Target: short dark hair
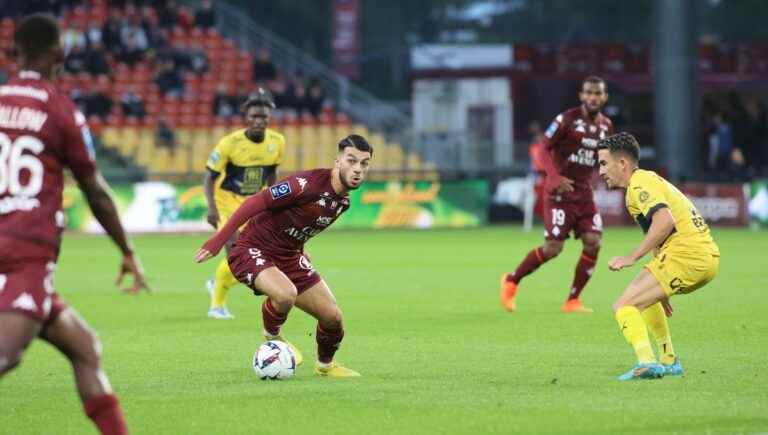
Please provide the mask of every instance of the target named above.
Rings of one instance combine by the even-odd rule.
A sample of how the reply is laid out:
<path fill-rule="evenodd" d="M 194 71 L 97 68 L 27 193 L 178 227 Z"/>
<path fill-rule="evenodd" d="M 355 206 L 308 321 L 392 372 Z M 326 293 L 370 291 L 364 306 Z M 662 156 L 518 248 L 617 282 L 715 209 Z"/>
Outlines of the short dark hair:
<path fill-rule="evenodd" d="M 247 99 L 241 106 L 241 112 L 245 115 L 250 107 L 267 107 L 273 109 L 277 108 L 276 107 L 271 94 L 262 87 L 258 87 L 256 90 L 250 93 Z"/>
<path fill-rule="evenodd" d="M 60 30 L 56 19 L 50 14 L 37 13 L 28 16 L 22 19 L 17 28 L 14 35 L 14 51 L 28 59 L 36 60 L 47 51 L 59 44 L 60 34 Z"/>
<path fill-rule="evenodd" d="M 340 153 L 344 151 L 345 148 L 349 147 L 353 147 L 361 151 L 368 152 L 373 156 L 373 148 L 364 137 L 359 135 L 353 134 L 348 136 L 341 140 L 338 144 L 338 150 Z"/>
<path fill-rule="evenodd" d="M 634 136 L 626 132 L 621 132 L 607 137 L 598 141 L 597 148 L 599 150 L 603 149 L 607 150 L 612 154 L 619 153 L 631 158 L 635 162 L 639 162 L 639 154 L 640 148 L 639 143 Z"/>
<path fill-rule="evenodd" d="M 595 75 L 592 75 L 585 78 L 582 83 L 582 86 L 587 83 L 594 84 L 602 84 L 604 88 L 608 89 L 607 88 L 607 85 L 604 79 L 600 77 Z"/>

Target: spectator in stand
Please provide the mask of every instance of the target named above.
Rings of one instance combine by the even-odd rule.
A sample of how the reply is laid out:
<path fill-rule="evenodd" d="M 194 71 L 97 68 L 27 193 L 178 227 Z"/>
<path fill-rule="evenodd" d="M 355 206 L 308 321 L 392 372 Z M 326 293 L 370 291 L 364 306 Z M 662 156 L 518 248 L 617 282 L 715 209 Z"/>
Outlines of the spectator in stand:
<path fill-rule="evenodd" d="M 130 20 L 130 24 L 123 27 L 120 34 L 123 46 L 127 46 L 131 40 L 140 51 L 146 51 L 149 47 L 149 41 L 147 35 L 141 22 L 141 18 L 138 14 L 134 14 Z"/>
<path fill-rule="evenodd" d="M 163 62 L 159 65 L 158 72 L 155 78 L 155 81 L 162 93 L 166 95 L 181 96 L 184 91 L 184 83 L 181 75 L 172 60 L 168 60 Z"/>
<path fill-rule="evenodd" d="M 213 102 L 213 113 L 215 116 L 227 118 L 231 117 L 237 114 L 238 103 L 239 98 L 231 93 L 227 84 L 225 83 L 219 83 Z"/>
<path fill-rule="evenodd" d="M 119 53 L 117 54 L 116 59 L 120 62 L 124 63 L 132 67 L 136 64 L 142 61 L 144 56 L 144 52 L 138 47 L 133 39 L 128 39 L 125 45 Z"/>
<path fill-rule="evenodd" d="M 186 45 L 182 42 L 178 42 L 171 50 L 171 55 L 175 65 L 175 68 L 179 70 L 192 70 L 192 57 Z"/>
<path fill-rule="evenodd" d="M 87 57 L 84 48 L 75 45 L 67 55 L 64 64 L 64 70 L 70 73 L 75 74 L 82 72 L 86 70 L 87 62 Z"/>
<path fill-rule="evenodd" d="M 178 6 L 175 0 L 170 0 L 164 3 L 166 4 L 158 7 L 157 8 L 158 23 L 161 28 L 166 29 L 171 29 L 178 24 L 178 14 L 177 10 Z"/>
<path fill-rule="evenodd" d="M 212 0 L 203 0 L 200 8 L 196 11 L 194 21 L 195 26 L 205 29 L 215 27 L 215 23 L 216 19 L 214 7 Z"/>
<path fill-rule="evenodd" d="M 64 31 L 61 37 L 65 53 L 70 53 L 75 48 L 79 48 L 84 51 L 87 45 L 87 41 L 84 30 L 84 24 L 80 21 L 76 21 Z"/>
<path fill-rule="evenodd" d="M 766 116 L 766 109 L 762 102 L 756 97 L 749 97 L 744 104 L 744 120 L 743 124 L 744 132 L 744 140 L 741 144 L 746 158 L 746 163 L 751 174 L 758 175 L 763 167 L 767 163 L 766 158 L 765 149 L 768 130 L 768 120 Z"/>
<path fill-rule="evenodd" d="M 309 109 L 306 90 L 304 86 L 300 81 L 293 86 L 294 91 L 293 100 L 291 106 L 299 116 L 305 113 L 309 113 Z"/>
<path fill-rule="evenodd" d="M 113 103 L 111 99 L 107 93 L 110 86 L 109 79 L 105 76 L 99 76 L 94 90 L 86 99 L 86 114 L 88 117 L 93 116 L 97 116 L 104 119 L 108 116 L 111 110 Z"/>
<path fill-rule="evenodd" d="M 276 106 L 276 112 L 284 111 L 288 109 L 291 102 L 288 93 L 287 85 L 284 80 L 280 79 L 276 79 L 269 82 L 268 89 L 273 96 L 273 100 Z"/>
<path fill-rule="evenodd" d="M 101 37 L 105 47 L 110 53 L 119 53 L 122 51 L 121 32 L 122 24 L 121 10 L 113 7 L 114 8 L 110 8 L 108 19 L 104 23 L 102 27 Z"/>
<path fill-rule="evenodd" d="M 109 73 L 109 67 L 102 43 L 99 41 L 97 42 L 93 42 L 86 53 L 85 62 L 85 67 L 87 71 L 94 75 L 103 75 Z"/>
<path fill-rule="evenodd" d="M 121 97 L 121 103 L 123 114 L 126 116 L 133 116 L 139 118 L 143 118 L 146 114 L 142 98 L 138 95 L 133 87 L 128 87 Z"/>
<path fill-rule="evenodd" d="M 276 68 L 272 62 L 270 53 L 268 49 L 262 48 L 257 52 L 256 56 L 254 56 L 252 76 L 254 83 L 259 84 L 274 80 L 277 76 Z"/>
<path fill-rule="evenodd" d="M 708 165 L 711 170 L 724 170 L 728 165 L 733 147 L 733 142 L 731 126 L 725 120 L 721 113 L 716 113 L 712 118 L 712 127 L 709 139 Z"/>
<path fill-rule="evenodd" d="M 312 84 L 311 83 L 308 93 L 306 101 L 307 109 L 312 115 L 316 117 L 320 115 L 324 106 L 325 94 L 324 88 L 318 83 L 316 82 Z"/>
<path fill-rule="evenodd" d="M 174 131 L 170 127 L 166 119 L 161 117 L 158 122 L 158 124 L 155 133 L 155 142 L 158 147 L 167 149 L 172 152 L 174 152 L 176 147 L 176 142 L 175 135 Z"/>
<path fill-rule="evenodd" d="M 88 26 L 85 33 L 89 48 L 90 47 L 97 43 L 102 44 L 102 28 L 100 23 L 96 21 L 91 21 Z"/>
<path fill-rule="evenodd" d="M 190 67 L 191 71 L 197 74 L 202 74 L 208 71 L 208 60 L 206 55 L 203 49 L 198 46 L 194 46 L 189 52 L 190 63 Z"/>

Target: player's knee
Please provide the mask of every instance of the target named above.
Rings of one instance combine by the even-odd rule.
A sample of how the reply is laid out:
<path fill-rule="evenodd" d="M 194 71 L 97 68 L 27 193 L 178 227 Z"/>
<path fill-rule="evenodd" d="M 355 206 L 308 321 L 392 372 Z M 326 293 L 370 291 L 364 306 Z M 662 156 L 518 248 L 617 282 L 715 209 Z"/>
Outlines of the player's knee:
<path fill-rule="evenodd" d="M 22 349 L 20 350 L 10 349 L 6 346 L 0 345 L 0 376 L 10 371 L 19 365 L 22 359 L 23 354 L 24 350 Z"/>
<path fill-rule="evenodd" d="M 589 256 L 596 257 L 600 250 L 601 246 L 601 241 L 599 237 L 594 237 L 592 238 L 584 239 L 583 249 Z"/>
<path fill-rule="evenodd" d="M 101 362 L 102 350 L 102 345 L 97 335 L 92 330 L 88 329 L 84 334 L 82 344 L 78 346 L 73 356 L 73 363 L 84 365 L 90 367 L 99 367 Z"/>
<path fill-rule="evenodd" d="M 333 309 L 329 310 L 327 315 L 321 320 L 321 325 L 326 328 L 336 330 L 342 328 L 343 320 L 343 315 L 341 310 L 338 306 L 334 306 Z"/>
<path fill-rule="evenodd" d="M 298 293 L 296 288 L 293 284 L 289 286 L 286 286 L 278 291 L 272 296 L 270 298 L 277 308 L 282 312 L 286 312 L 290 310 L 295 303 Z"/>
<path fill-rule="evenodd" d="M 563 246 L 563 242 L 547 242 L 544 246 L 542 250 L 545 258 L 547 260 L 551 259 L 557 256 L 562 252 Z"/>

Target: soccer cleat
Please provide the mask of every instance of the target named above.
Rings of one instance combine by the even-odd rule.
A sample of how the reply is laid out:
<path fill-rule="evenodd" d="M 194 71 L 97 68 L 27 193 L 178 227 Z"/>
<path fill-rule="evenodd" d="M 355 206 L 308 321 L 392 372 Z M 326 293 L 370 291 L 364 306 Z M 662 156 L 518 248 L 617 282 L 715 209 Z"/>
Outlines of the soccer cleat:
<path fill-rule="evenodd" d="M 664 375 L 667 376 L 680 376 L 684 375 L 684 370 L 680 362 L 679 358 L 676 357 L 672 364 L 662 364 L 665 370 Z"/>
<path fill-rule="evenodd" d="M 287 344 L 289 348 L 290 348 L 294 355 L 294 359 L 297 366 L 303 363 L 303 356 L 296 346 L 286 340 L 280 335 L 274 336 L 270 335 L 265 332 L 263 335 L 266 341 L 274 340 L 279 341 Z"/>
<path fill-rule="evenodd" d="M 505 310 L 509 312 L 513 312 L 516 311 L 515 297 L 517 289 L 517 284 L 506 279 L 508 274 L 504 273 L 501 277 L 500 301 Z"/>
<path fill-rule="evenodd" d="M 664 366 L 658 363 L 637 363 L 632 369 L 618 377 L 618 381 L 626 381 L 642 379 L 658 379 L 663 377 L 665 373 L 665 369 Z"/>
<path fill-rule="evenodd" d="M 207 292 L 212 299 L 214 292 L 215 283 L 214 279 L 208 279 L 205 284 Z"/>
<path fill-rule="evenodd" d="M 334 361 L 324 367 L 321 367 L 318 362 L 315 367 L 315 374 L 322 376 L 341 378 L 360 377 L 361 374 L 351 369 L 345 367 L 338 363 Z"/>
<path fill-rule="evenodd" d="M 208 313 L 208 317 L 214 319 L 224 319 L 226 320 L 235 318 L 235 316 L 230 313 L 227 308 L 222 306 L 223 307 L 213 307 L 209 308 Z"/>
<path fill-rule="evenodd" d="M 561 313 L 568 313 L 591 314 L 594 310 L 591 308 L 585 307 L 579 299 L 570 299 L 565 302 L 561 308 Z"/>

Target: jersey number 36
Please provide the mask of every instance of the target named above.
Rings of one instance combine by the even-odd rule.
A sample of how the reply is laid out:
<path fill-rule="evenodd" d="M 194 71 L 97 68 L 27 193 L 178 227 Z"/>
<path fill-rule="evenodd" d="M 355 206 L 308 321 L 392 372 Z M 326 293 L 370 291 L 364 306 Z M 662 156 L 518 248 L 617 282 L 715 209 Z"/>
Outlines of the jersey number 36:
<path fill-rule="evenodd" d="M 43 151 L 44 145 L 38 138 L 26 135 L 18 137 L 14 142 L 4 133 L 0 133 L 0 195 L 7 193 L 12 196 L 35 197 L 42 189 L 44 170 L 42 162 L 35 156 Z M 26 170 L 29 174 L 26 183 L 22 186 L 21 173 Z M 35 155 L 24 154 L 25 149 Z"/>

